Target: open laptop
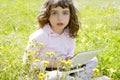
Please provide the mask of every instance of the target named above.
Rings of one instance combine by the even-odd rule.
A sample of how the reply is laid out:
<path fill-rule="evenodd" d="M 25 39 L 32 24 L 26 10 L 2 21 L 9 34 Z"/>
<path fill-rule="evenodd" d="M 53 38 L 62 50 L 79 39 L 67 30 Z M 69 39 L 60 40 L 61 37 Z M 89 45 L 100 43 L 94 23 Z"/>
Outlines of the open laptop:
<path fill-rule="evenodd" d="M 100 51 L 101 50 L 90 50 L 92 51 L 83 52 L 79 53 L 72 58 L 72 67 L 77 67 L 79 63 L 81 65 L 85 64 L 90 60 L 96 56 Z M 83 69 L 84 68 L 80 68 L 78 69 L 70 70 L 69 73 L 73 73 L 78 71 L 82 71 Z"/>

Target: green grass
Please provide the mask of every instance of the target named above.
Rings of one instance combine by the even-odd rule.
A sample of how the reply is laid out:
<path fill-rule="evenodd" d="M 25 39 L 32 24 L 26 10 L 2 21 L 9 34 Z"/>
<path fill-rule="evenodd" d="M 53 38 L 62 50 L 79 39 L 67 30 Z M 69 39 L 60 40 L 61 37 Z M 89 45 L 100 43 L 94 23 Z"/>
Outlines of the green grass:
<path fill-rule="evenodd" d="M 77 7 L 80 13 L 81 17 L 82 28 L 79 32 L 79 39 L 78 37 L 76 41 L 75 54 L 76 54 L 83 51 L 99 49 L 103 51 L 97 55 L 99 62 L 99 63 L 97 67 L 100 71 L 102 75 L 106 75 L 112 78 L 110 79 L 113 80 L 119 80 L 120 78 L 120 62 L 119 64 L 120 58 L 119 59 L 120 53 L 120 35 L 119 37 L 120 31 L 120 1 L 118 0 L 91 0 L 75 0 L 76 7 Z M 40 1 L 34 0 L 0 0 L 0 76 L 1 80 L 22 80 L 22 78 L 24 71 L 22 68 L 22 58 L 25 47 L 26 47 L 29 35 L 37 29 L 35 26 L 37 24 L 36 20 L 36 16 L 37 16 L 39 12 L 40 6 L 44 0 L 38 0 Z"/>

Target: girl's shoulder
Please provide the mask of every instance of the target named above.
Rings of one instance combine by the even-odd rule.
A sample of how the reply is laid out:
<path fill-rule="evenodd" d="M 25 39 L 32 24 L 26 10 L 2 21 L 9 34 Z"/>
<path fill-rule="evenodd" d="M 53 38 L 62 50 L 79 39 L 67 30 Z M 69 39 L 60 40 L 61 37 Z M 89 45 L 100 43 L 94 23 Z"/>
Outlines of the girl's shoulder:
<path fill-rule="evenodd" d="M 32 33 L 29 38 L 31 39 L 42 40 L 40 39 L 44 40 L 48 37 L 47 33 L 43 30 L 43 28 L 40 29 Z"/>

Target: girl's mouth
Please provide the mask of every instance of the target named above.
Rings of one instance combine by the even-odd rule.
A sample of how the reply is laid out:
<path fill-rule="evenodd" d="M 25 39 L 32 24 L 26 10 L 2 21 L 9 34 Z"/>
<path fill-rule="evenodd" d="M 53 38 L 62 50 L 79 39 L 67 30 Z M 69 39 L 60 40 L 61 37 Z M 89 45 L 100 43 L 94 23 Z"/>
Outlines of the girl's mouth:
<path fill-rule="evenodd" d="M 58 26 L 63 26 L 63 23 L 57 23 Z"/>

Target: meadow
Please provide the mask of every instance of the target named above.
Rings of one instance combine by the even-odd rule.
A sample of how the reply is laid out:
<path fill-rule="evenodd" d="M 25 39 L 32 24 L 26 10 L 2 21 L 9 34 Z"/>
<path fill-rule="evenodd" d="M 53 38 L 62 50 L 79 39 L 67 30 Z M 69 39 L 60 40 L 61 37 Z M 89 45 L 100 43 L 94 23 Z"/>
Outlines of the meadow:
<path fill-rule="evenodd" d="M 119 37 L 120 31 L 120 0 L 74 0 L 75 5 L 78 9 L 78 16 L 82 25 L 82 27 L 80 31 L 79 32 L 79 36 L 76 40 L 75 55 L 79 52 L 81 52 L 91 50 L 101 50 L 101 51 L 97 56 L 99 63 L 97 67 L 98 71 L 99 69 L 100 76 L 105 75 L 109 76 L 112 80 L 120 80 L 120 35 Z M 22 59 L 24 51 L 28 41 L 29 35 L 36 30 L 37 21 L 36 16 L 39 14 L 40 8 L 44 0 L 0 0 L 0 80 L 26 80 L 24 75 L 25 71 L 23 68 L 22 63 Z"/>

